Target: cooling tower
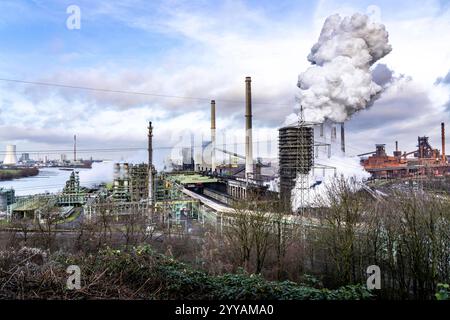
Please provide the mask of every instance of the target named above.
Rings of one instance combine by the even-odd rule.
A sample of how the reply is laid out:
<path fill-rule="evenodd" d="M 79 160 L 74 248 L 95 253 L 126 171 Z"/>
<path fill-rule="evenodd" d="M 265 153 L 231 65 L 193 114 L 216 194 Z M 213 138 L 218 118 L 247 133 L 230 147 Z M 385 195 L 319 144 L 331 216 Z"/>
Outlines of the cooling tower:
<path fill-rule="evenodd" d="M 17 161 L 16 150 L 16 146 L 14 145 L 7 145 L 6 148 L 6 154 L 3 163 L 5 165 L 16 165 Z"/>

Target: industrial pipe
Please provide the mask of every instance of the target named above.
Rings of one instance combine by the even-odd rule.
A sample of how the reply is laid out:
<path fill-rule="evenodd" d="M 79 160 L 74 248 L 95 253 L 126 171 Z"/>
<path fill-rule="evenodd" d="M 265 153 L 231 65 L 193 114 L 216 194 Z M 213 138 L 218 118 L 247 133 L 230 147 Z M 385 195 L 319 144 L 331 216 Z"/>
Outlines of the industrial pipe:
<path fill-rule="evenodd" d="M 442 151 L 442 162 L 445 163 L 447 162 L 445 147 L 445 124 L 443 121 L 441 124 L 441 133 Z"/>
<path fill-rule="evenodd" d="M 215 109 L 215 100 L 211 100 L 211 170 L 214 172 L 216 168 L 215 159 L 215 154 L 216 136 L 216 128 Z"/>
<path fill-rule="evenodd" d="M 251 89 L 251 77 L 246 77 L 245 81 L 246 85 L 245 91 L 246 99 L 246 112 L 245 116 L 246 122 L 246 127 L 245 156 L 246 160 L 245 161 L 245 169 L 246 177 L 253 174 L 253 163 L 252 140 L 252 112 Z"/>
<path fill-rule="evenodd" d="M 74 135 L 74 162 L 78 161 L 77 160 L 76 153 L 76 135 Z"/>
<path fill-rule="evenodd" d="M 153 164 L 152 160 L 153 156 L 152 139 L 153 136 L 152 131 L 153 130 L 152 126 L 152 122 L 149 122 L 148 131 L 148 195 L 150 207 L 153 205 L 154 201 L 154 183 L 153 168 Z"/>
<path fill-rule="evenodd" d="M 335 142 L 336 140 L 336 127 L 334 124 L 331 129 L 331 142 Z"/>

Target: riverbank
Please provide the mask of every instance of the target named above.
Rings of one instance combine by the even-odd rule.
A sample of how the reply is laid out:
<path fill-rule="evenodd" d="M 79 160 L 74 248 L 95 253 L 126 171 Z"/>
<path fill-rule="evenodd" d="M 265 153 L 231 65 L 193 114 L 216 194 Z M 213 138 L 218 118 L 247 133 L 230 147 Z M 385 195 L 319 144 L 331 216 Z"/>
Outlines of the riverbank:
<path fill-rule="evenodd" d="M 39 174 L 39 170 L 40 169 L 32 167 L 34 168 L 24 168 L 4 169 L 0 169 L 0 181 L 10 180 L 14 179 L 27 177 L 36 176 Z"/>

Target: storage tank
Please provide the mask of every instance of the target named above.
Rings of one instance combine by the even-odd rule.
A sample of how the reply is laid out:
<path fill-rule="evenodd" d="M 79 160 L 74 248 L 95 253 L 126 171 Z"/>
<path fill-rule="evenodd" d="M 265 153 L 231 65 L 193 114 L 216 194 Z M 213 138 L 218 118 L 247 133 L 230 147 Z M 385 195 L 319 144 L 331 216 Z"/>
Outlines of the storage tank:
<path fill-rule="evenodd" d="M 291 208 L 291 192 L 295 185 L 297 174 L 308 174 L 311 170 L 313 166 L 313 161 L 314 131 L 313 127 L 301 125 L 299 126 L 289 126 L 279 129 L 279 162 L 280 184 L 280 198 L 282 203 L 285 208 Z"/>
<path fill-rule="evenodd" d="M 14 145 L 7 145 L 6 148 L 6 154 L 3 163 L 5 165 L 16 165 L 17 161 L 16 150 L 16 146 Z"/>

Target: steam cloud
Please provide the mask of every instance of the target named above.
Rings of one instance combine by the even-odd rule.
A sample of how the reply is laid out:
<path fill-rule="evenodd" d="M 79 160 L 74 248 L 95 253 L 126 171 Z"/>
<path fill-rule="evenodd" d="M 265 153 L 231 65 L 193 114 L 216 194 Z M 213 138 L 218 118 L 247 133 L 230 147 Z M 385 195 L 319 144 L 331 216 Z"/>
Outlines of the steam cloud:
<path fill-rule="evenodd" d="M 382 87 L 373 81 L 370 67 L 377 61 L 391 52 L 392 48 L 388 41 L 388 34 L 384 25 L 370 21 L 366 15 L 357 13 L 352 16 L 343 18 L 338 14 L 330 16 L 325 21 L 318 41 L 312 48 L 308 60 L 314 65 L 299 75 L 298 86 L 300 90 L 299 98 L 308 120 L 315 121 L 323 121 L 327 119 L 338 122 L 342 122 L 350 118 L 352 114 L 367 107 L 381 93 Z"/>

